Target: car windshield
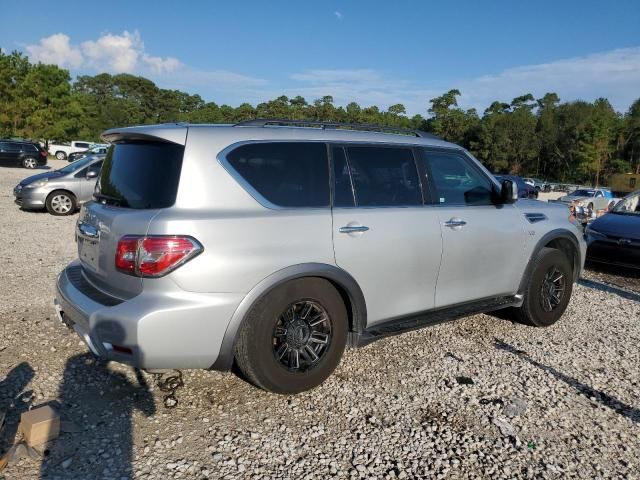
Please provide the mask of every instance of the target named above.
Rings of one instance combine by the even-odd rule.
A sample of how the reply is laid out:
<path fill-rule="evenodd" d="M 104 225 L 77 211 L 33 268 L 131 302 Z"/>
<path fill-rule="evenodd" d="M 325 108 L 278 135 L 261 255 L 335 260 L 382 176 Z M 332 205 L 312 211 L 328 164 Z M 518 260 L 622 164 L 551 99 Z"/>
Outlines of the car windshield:
<path fill-rule="evenodd" d="M 83 168 L 93 161 L 94 157 L 88 156 L 90 157 L 85 157 L 81 159 L 71 163 L 63 168 L 56 170 L 66 174 L 75 172 Z"/>
<path fill-rule="evenodd" d="M 592 197 L 594 197 L 596 192 L 595 190 L 579 189 L 569 194 L 569 196 Z"/>
<path fill-rule="evenodd" d="M 633 194 L 626 197 L 617 203 L 615 207 L 613 208 L 612 213 L 627 214 L 637 215 L 640 216 L 640 192 Z"/>

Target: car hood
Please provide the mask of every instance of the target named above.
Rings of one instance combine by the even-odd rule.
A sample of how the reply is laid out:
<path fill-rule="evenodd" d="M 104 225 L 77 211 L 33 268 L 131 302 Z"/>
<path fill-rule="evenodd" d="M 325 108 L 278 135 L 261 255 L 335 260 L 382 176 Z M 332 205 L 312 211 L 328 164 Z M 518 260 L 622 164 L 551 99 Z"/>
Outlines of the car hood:
<path fill-rule="evenodd" d="M 600 217 L 590 224 L 590 228 L 598 232 L 608 235 L 627 238 L 631 239 L 640 240 L 640 215 L 629 215 L 612 213 L 608 213 Z"/>
<path fill-rule="evenodd" d="M 580 196 L 571 196 L 567 195 L 562 197 L 561 197 L 557 200 L 564 203 L 571 203 L 575 201 L 579 201 L 581 202 L 583 201 L 592 199 L 594 197 Z"/>
<path fill-rule="evenodd" d="M 41 179 L 47 179 L 58 178 L 64 175 L 60 172 L 56 170 L 53 170 L 30 176 L 24 179 L 20 183 L 20 185 L 24 186 Z"/>

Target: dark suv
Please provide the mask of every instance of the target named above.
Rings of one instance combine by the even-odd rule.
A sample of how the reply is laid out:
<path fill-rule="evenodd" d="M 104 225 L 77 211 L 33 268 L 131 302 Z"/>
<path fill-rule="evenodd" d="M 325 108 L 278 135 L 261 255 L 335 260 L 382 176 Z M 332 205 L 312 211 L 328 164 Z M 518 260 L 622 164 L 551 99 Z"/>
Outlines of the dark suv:
<path fill-rule="evenodd" d="M 39 166 L 46 165 L 47 161 L 47 151 L 37 143 L 24 141 L 12 140 L 0 140 L 0 166 L 20 166 L 25 168 L 34 169 Z"/>

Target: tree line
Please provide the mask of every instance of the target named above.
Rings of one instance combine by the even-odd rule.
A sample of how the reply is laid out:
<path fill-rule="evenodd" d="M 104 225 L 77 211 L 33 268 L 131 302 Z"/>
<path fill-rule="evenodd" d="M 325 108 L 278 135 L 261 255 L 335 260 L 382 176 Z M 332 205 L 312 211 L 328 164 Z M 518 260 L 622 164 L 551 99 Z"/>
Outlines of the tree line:
<path fill-rule="evenodd" d="M 605 97 L 592 102 L 582 101 L 562 102 L 556 93 L 550 92 L 537 99 L 529 93 L 515 98 L 509 103 L 494 101 L 481 115 L 474 109 L 461 109 L 456 101 L 462 92 L 454 89 L 425 102 L 425 115 L 407 116 L 404 104 L 395 104 L 384 110 L 376 106 L 361 106 L 355 102 L 339 107 L 330 95 L 309 102 L 301 96 L 290 98 L 284 95 L 254 106 L 246 102 L 236 107 L 205 101 L 198 95 L 158 87 L 150 80 L 140 76 L 102 73 L 94 76 L 82 75 L 72 81 L 68 71 L 53 65 L 35 64 L 20 52 L 4 53 L 0 49 L 0 137 L 51 140 L 80 139 L 98 141 L 101 131 L 118 126 L 169 122 L 232 123 L 257 118 L 312 120 L 372 124 L 423 130 L 465 147 L 494 172 L 533 176 L 564 182 L 603 184 L 609 175 L 619 172 L 640 172 L 640 97 L 623 113 L 616 112 Z"/>

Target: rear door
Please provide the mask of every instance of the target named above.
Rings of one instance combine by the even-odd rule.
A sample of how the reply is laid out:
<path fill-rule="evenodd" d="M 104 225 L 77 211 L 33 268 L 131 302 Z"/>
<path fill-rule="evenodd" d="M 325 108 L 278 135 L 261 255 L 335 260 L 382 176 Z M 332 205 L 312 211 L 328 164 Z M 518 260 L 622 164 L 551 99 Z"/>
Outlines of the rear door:
<path fill-rule="evenodd" d="M 114 262 L 118 241 L 126 235 L 146 235 L 151 219 L 162 209 L 172 206 L 175 202 L 182 164 L 184 145 L 149 136 L 143 137 L 139 134 L 132 141 L 125 136 L 119 136 L 118 141 L 108 152 L 96 188 L 96 201 L 88 203 L 81 210 L 77 225 L 78 253 L 85 276 L 97 287 L 108 294 L 121 298 L 130 298 L 142 291 L 142 279 L 116 271 Z"/>
<path fill-rule="evenodd" d="M 332 147 L 334 180 L 333 235 L 336 264 L 354 277 L 362 289 L 367 307 L 368 326 L 390 319 L 433 308 L 435 290 L 442 245 L 437 212 L 432 208 L 424 206 L 418 172 L 412 147 L 336 145 Z"/>
<path fill-rule="evenodd" d="M 486 298 L 516 293 L 527 259 L 523 254 L 525 245 L 525 226 L 522 214 L 514 205 L 495 205 L 495 185 L 473 160 L 461 151 L 438 149 L 424 149 L 422 157 L 434 194 L 436 209 L 442 229 L 443 250 L 435 301 L 435 307 L 443 307 Z"/>

